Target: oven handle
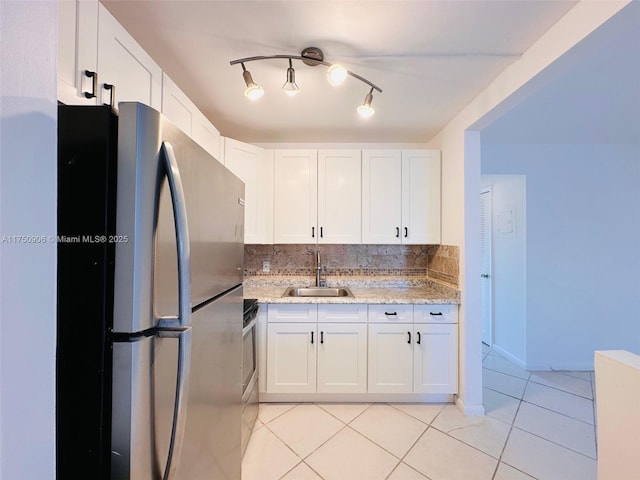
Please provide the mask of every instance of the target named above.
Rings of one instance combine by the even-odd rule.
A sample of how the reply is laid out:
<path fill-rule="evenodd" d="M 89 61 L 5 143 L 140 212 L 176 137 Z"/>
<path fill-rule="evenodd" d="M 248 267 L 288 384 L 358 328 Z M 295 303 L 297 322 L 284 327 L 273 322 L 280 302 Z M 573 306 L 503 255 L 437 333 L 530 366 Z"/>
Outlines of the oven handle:
<path fill-rule="evenodd" d="M 249 324 L 243 328 L 242 333 L 243 339 L 257 324 L 257 315 L 253 317 L 253 318 Z"/>

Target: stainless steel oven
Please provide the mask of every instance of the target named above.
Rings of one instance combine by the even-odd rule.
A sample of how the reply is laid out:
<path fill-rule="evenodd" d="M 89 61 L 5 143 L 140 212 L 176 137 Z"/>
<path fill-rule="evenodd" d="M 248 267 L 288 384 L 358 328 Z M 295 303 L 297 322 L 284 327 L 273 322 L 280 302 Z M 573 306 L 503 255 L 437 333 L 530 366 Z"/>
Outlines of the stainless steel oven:
<path fill-rule="evenodd" d="M 257 354 L 257 324 L 259 307 L 256 299 L 245 299 L 244 304 L 243 327 L 243 340 L 242 345 L 243 357 L 242 414 L 242 431 L 241 438 L 243 455 L 245 450 L 258 413 L 258 377 Z"/>

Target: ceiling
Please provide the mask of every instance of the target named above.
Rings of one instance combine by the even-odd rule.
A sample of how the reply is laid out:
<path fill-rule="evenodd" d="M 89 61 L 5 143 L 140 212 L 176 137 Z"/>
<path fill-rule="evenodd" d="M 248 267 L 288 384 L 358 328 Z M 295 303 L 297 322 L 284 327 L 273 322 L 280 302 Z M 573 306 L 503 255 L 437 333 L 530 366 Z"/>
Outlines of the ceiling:
<path fill-rule="evenodd" d="M 481 129 L 483 143 L 516 143 L 575 144 L 579 143 L 640 145 L 640 2 L 632 2 L 597 29 L 521 89 L 516 102 L 507 100 L 508 104 L 503 114 Z"/>
<path fill-rule="evenodd" d="M 248 142 L 357 142 L 426 143 L 454 116 L 568 11 L 577 2 L 557 0 L 471 0 L 303 1 L 199 1 L 183 0 L 157 1 L 101 0 L 105 5 L 225 136 Z M 292 98 L 286 97 L 280 89 L 286 77 L 286 60 L 267 60 L 245 64 L 256 82 L 265 89 L 264 98 L 254 102 L 245 99 L 241 65 L 229 66 L 231 60 L 249 56 L 282 54 L 297 55 L 307 46 L 321 47 L 328 63 L 338 62 L 382 88 L 382 93 L 374 93 L 373 104 L 378 113 L 366 121 L 357 116 L 356 107 L 362 103 L 370 87 L 351 77 L 340 87 L 330 87 L 325 78 L 326 66 L 309 67 L 295 60 L 296 79 L 302 93 Z"/>

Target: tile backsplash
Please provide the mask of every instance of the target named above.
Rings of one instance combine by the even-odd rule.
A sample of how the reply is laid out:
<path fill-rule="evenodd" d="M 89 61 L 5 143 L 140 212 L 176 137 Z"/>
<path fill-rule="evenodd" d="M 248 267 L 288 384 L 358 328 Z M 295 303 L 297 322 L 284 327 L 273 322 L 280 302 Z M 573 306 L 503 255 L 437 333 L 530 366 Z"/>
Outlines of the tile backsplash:
<path fill-rule="evenodd" d="M 313 245 L 291 244 L 259 245 L 245 245 L 245 276 L 315 276 L 316 251 L 321 254 L 321 263 L 325 268 L 325 274 L 329 276 L 389 276 L 428 277 L 458 287 L 458 247 L 443 245 Z M 266 259 L 270 264 L 270 272 L 263 272 L 263 263 Z"/>

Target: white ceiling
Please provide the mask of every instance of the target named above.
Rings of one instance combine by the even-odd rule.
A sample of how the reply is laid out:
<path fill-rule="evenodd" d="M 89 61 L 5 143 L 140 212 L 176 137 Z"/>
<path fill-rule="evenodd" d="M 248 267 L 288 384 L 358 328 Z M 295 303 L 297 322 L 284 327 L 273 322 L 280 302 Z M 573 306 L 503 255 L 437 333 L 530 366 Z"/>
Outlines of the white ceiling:
<path fill-rule="evenodd" d="M 205 114 L 223 135 L 249 142 L 426 142 L 573 6 L 575 1 L 550 0 L 392 1 L 201 1 L 181 0 L 159 1 L 101 0 L 104 4 Z M 285 80 L 286 60 L 266 60 L 246 64 L 256 82 L 262 85 L 266 93 L 260 101 L 250 102 L 243 95 L 244 86 L 239 65 L 230 66 L 228 61 L 247 56 L 283 54 L 298 55 L 307 46 L 321 47 L 328 62 L 339 62 L 382 88 L 383 94 L 374 93 L 373 105 L 378 113 L 366 122 L 357 116 L 355 108 L 362 103 L 369 87 L 351 77 L 339 88 L 330 87 L 325 80 L 326 67 L 309 67 L 295 60 L 296 78 L 302 92 L 294 98 L 287 98 L 280 89 Z"/>

